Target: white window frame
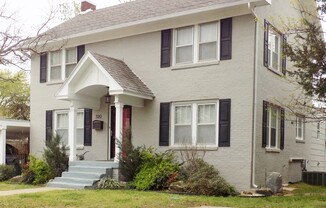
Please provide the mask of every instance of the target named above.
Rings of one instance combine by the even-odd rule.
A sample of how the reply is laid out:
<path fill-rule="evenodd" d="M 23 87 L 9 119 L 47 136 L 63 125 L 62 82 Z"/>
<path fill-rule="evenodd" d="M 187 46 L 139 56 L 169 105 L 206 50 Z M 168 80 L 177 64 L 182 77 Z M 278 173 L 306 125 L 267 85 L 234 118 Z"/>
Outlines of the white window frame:
<path fill-rule="evenodd" d="M 68 139 L 67 144 L 65 144 L 68 148 L 69 146 L 69 136 L 68 138 L 69 130 L 69 119 L 70 113 L 69 115 L 69 110 L 55 110 L 54 112 L 53 125 L 54 123 L 53 128 L 53 130 L 55 134 L 58 129 L 57 124 L 58 115 L 61 114 L 67 114 L 68 116 L 68 120 L 67 135 Z M 78 122 L 76 124 L 76 131 L 77 129 L 81 130 L 79 129 L 84 129 L 84 124 L 81 128 L 81 126 L 77 126 Z M 79 109 L 77 110 L 77 114 L 79 113 L 83 113 L 84 115 L 84 109 Z M 84 145 L 84 143 L 78 144 L 77 142 L 76 146 L 79 147 L 83 147 Z"/>
<path fill-rule="evenodd" d="M 58 119 L 58 116 L 63 114 L 67 114 L 68 121 L 67 124 L 68 124 L 67 129 L 59 129 L 62 130 L 67 130 L 67 135 L 68 141 L 67 139 L 67 144 L 64 145 L 68 145 L 69 140 L 68 136 L 69 132 L 69 111 L 67 110 L 56 110 L 58 111 L 54 111 L 54 117 L 53 124 L 54 122 L 53 129 L 56 135 L 57 133 L 58 127 L 57 123 Z M 61 137 L 64 135 L 57 135 Z M 61 142 L 63 142 L 62 140 Z"/>
<path fill-rule="evenodd" d="M 220 25 L 220 21 L 215 21 L 213 22 L 206 22 L 194 25 L 191 25 L 183 27 L 175 28 L 173 31 L 173 55 L 172 57 L 174 66 L 180 66 L 192 64 L 196 64 L 210 62 L 217 62 L 219 61 L 220 53 Z M 199 60 L 199 45 L 207 42 L 200 42 L 200 26 L 202 25 L 209 24 L 211 23 L 215 23 L 216 25 L 217 32 L 216 43 L 216 58 L 212 59 Z M 193 29 L 193 42 L 192 47 L 193 45 L 192 58 L 192 62 L 190 62 L 176 63 L 176 48 L 179 47 L 175 44 L 177 44 L 177 30 L 182 28 L 186 28 L 187 27 L 192 27 Z M 178 46 L 181 47 L 183 46 Z"/>
<path fill-rule="evenodd" d="M 191 111 L 192 115 L 191 120 L 191 137 L 192 143 L 189 147 L 210 148 L 216 148 L 218 145 L 218 134 L 219 136 L 218 128 L 219 108 L 219 101 L 215 100 L 210 100 L 206 101 L 202 101 L 184 102 L 178 102 L 172 103 L 171 116 L 171 146 L 174 147 L 179 148 L 183 148 L 186 146 L 184 145 L 175 144 L 175 108 L 178 106 L 191 106 Z M 201 146 L 197 145 L 198 115 L 198 106 L 201 105 L 215 105 L 216 114 L 215 121 L 215 144 L 213 145 L 207 145 Z"/>
<path fill-rule="evenodd" d="M 301 115 L 297 115 L 296 118 L 296 140 L 302 141 L 304 140 L 305 126 L 305 117 Z M 301 137 L 298 136 L 300 131 L 301 131 Z M 301 119 L 301 126 L 299 126 L 299 122 Z"/>
<path fill-rule="evenodd" d="M 281 110 L 279 107 L 271 105 L 268 105 L 267 108 L 267 114 L 268 121 L 267 119 L 267 124 L 266 128 L 268 128 L 268 132 L 266 140 L 267 143 L 266 146 L 267 149 L 275 149 L 280 150 L 281 132 L 281 114 Z M 276 131 L 275 142 L 275 146 L 272 146 L 271 143 L 272 142 L 271 133 L 272 114 L 273 113 L 272 110 L 276 110 Z"/>
<path fill-rule="evenodd" d="M 268 50 L 269 54 L 268 55 L 268 67 L 273 70 L 280 73 L 282 72 L 282 50 L 282 46 L 281 48 L 282 42 L 282 36 L 280 32 L 276 30 L 273 26 L 269 24 L 268 27 L 269 27 L 268 30 L 269 34 L 268 35 Z M 277 47 L 278 51 L 277 58 L 277 68 L 273 67 L 273 62 L 274 54 L 273 56 L 272 46 L 277 44 L 275 42 L 275 37 L 277 36 L 279 40 L 278 43 Z"/>
<path fill-rule="evenodd" d="M 72 47 L 70 48 L 58 50 L 61 54 L 61 61 L 60 65 L 51 65 L 51 56 L 53 52 L 49 52 L 48 55 L 48 59 L 47 64 L 48 62 L 47 71 L 47 78 L 48 82 L 61 82 L 67 78 L 66 75 L 66 65 L 77 64 L 78 60 L 77 59 L 78 54 L 77 47 Z M 66 63 L 66 51 L 74 48 L 76 51 L 76 62 Z M 56 80 L 51 79 L 51 67 L 55 67 L 53 66 L 61 66 L 61 78 Z M 58 51 L 53 51 L 56 52 Z"/>

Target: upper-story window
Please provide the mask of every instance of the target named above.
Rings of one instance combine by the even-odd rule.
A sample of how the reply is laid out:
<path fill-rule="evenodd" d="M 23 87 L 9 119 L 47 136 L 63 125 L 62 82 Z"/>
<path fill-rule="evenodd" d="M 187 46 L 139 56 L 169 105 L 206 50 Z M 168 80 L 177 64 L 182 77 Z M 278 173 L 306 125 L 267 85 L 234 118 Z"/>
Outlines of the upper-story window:
<path fill-rule="evenodd" d="M 268 22 L 265 20 L 264 50 L 264 66 L 275 72 L 285 74 L 286 70 L 286 60 L 284 56 L 283 55 L 283 44 L 284 44 L 286 40 L 285 35 L 281 34 L 277 29 Z"/>
<path fill-rule="evenodd" d="M 268 62 L 268 66 L 274 70 L 279 71 L 281 70 L 281 52 L 280 54 L 281 46 L 281 37 L 280 33 L 279 33 L 272 28 L 269 29 L 268 49 L 268 57 L 269 55 Z"/>
<path fill-rule="evenodd" d="M 174 62 L 177 66 L 179 64 L 196 63 L 202 61 L 213 60 L 217 60 L 218 54 L 218 30 L 219 22 L 214 22 L 212 23 L 208 23 L 191 26 L 179 28 L 175 29 L 174 42 L 175 53 L 174 58 Z"/>
<path fill-rule="evenodd" d="M 73 70 L 77 63 L 77 49 L 78 48 L 74 47 L 72 48 L 64 49 L 56 51 L 50 52 L 49 55 L 50 59 L 49 60 L 49 75 L 48 80 L 51 81 L 58 81 L 63 80 L 68 77 Z"/>

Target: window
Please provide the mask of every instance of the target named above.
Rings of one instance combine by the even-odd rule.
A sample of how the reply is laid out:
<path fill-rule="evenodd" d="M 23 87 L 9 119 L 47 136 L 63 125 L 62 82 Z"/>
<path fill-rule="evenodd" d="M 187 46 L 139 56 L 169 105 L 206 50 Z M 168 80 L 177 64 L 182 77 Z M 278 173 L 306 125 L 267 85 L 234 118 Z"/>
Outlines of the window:
<path fill-rule="evenodd" d="M 279 149 L 280 148 L 281 130 L 281 113 L 279 108 L 274 106 L 268 106 L 267 111 L 267 134 L 266 147 L 271 148 L 275 148 Z"/>
<path fill-rule="evenodd" d="M 77 63 L 77 52 L 76 48 L 68 48 L 70 49 L 66 49 L 66 53 L 65 70 L 65 78 L 67 78 L 73 70 L 75 67 Z"/>
<path fill-rule="evenodd" d="M 268 45 L 268 66 L 274 70 L 279 71 L 280 71 L 281 56 L 280 52 L 281 44 L 281 35 L 277 32 L 276 32 L 271 26 L 269 30 Z"/>
<path fill-rule="evenodd" d="M 58 111 L 55 111 L 54 124 L 55 124 L 54 129 L 55 133 L 62 137 L 62 141 L 63 143 L 68 144 L 68 139 L 69 119 L 69 111 L 67 110 L 62 110 Z M 78 110 L 77 113 L 76 133 L 77 142 L 76 140 L 77 145 L 83 145 L 84 143 L 84 111 L 82 110 Z"/>
<path fill-rule="evenodd" d="M 61 51 L 54 51 L 56 52 L 51 52 L 50 57 L 50 80 L 52 81 L 57 80 L 61 80 L 62 75 L 61 74 L 61 62 L 62 64 L 61 57 L 62 59 Z"/>
<path fill-rule="evenodd" d="M 266 101 L 263 101 L 263 121 L 262 125 L 263 129 L 262 136 L 262 147 L 267 149 L 265 150 L 269 151 L 274 152 L 275 149 L 277 153 L 278 151 L 284 149 L 284 135 L 285 127 L 284 116 L 285 112 L 284 108 L 282 108 Z"/>
<path fill-rule="evenodd" d="M 179 28 L 175 29 L 175 36 L 174 40 L 175 44 L 175 55 L 174 59 L 176 64 L 196 63 L 202 61 L 213 60 L 217 60 L 218 42 L 218 25 L 217 21 L 212 23 L 208 23 L 197 25 Z"/>
<path fill-rule="evenodd" d="M 198 145 L 201 146 L 217 146 L 217 136 L 216 132 L 217 126 L 217 104 L 215 100 L 211 102 L 199 102 L 189 103 L 173 104 L 172 117 L 172 145 L 181 146 L 187 145 L 192 146 Z"/>
<path fill-rule="evenodd" d="M 180 28 L 176 30 L 176 63 L 187 63 L 192 62 L 193 58 L 193 27 L 187 27 L 183 28 Z"/>
<path fill-rule="evenodd" d="M 68 134 L 69 120 L 68 111 L 58 111 L 60 112 L 56 112 L 55 131 L 55 133 L 61 137 L 63 143 L 68 144 Z"/>
<path fill-rule="evenodd" d="M 304 140 L 304 129 L 305 125 L 304 124 L 305 120 L 303 116 L 297 116 L 296 119 L 296 139 L 299 140 Z"/>
<path fill-rule="evenodd" d="M 199 49 L 199 60 L 206 60 L 217 59 L 217 24 L 215 23 L 208 23 L 206 24 L 201 24 L 200 26 Z"/>
<path fill-rule="evenodd" d="M 274 71 L 277 72 L 285 74 L 286 66 L 286 60 L 282 53 L 283 51 L 283 46 L 282 46 L 285 42 L 286 40 L 285 35 L 281 34 L 278 30 L 265 20 L 265 26 L 264 47 L 264 66 L 265 66 Z"/>
<path fill-rule="evenodd" d="M 77 48 L 76 47 L 50 52 L 49 69 L 50 71 L 48 79 L 50 81 L 58 81 L 63 80 L 68 77 L 76 65 L 77 63 Z"/>

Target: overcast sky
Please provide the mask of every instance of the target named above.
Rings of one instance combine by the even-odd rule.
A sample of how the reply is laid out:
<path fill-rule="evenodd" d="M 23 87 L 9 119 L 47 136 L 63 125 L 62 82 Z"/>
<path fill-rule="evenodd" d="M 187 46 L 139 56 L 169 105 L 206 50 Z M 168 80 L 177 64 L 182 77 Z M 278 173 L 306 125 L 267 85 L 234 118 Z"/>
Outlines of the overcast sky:
<path fill-rule="evenodd" d="M 51 8 L 58 8 L 59 4 L 66 2 L 72 4 L 73 0 L 0 0 L 0 6 L 5 5 L 7 15 L 8 14 L 14 14 L 14 18 L 18 21 L 20 25 L 24 24 L 24 29 L 28 30 L 32 30 L 36 28 L 43 23 L 44 23 L 49 15 L 49 11 L 51 11 Z M 98 9 L 114 5 L 119 4 L 119 0 L 92 0 L 88 1 L 96 5 Z M 52 26 L 59 23 L 57 21 L 53 21 Z M 75 2 L 80 3 L 81 0 L 75 0 Z"/>

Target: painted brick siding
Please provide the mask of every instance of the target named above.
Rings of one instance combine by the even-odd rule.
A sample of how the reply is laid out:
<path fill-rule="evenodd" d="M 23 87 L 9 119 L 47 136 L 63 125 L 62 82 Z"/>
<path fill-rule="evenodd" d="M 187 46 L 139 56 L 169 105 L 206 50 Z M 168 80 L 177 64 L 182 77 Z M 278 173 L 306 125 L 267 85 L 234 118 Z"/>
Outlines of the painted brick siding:
<path fill-rule="evenodd" d="M 308 123 L 306 127 L 305 143 L 300 143 L 296 141 L 296 129 L 295 118 L 287 109 L 285 112 L 285 142 L 284 149 L 279 152 L 269 152 L 264 148 L 262 148 L 262 123 L 263 101 L 264 100 L 277 105 L 281 102 L 286 103 L 291 99 L 291 95 L 299 93 L 285 78 L 274 73 L 265 67 L 263 65 L 263 56 L 264 28 L 263 23 L 265 18 L 270 21 L 275 27 L 282 31 L 283 26 L 281 21 L 289 18 L 300 18 L 298 11 L 294 8 L 293 1 L 273 0 L 272 5 L 259 8 L 256 9 L 258 17 L 258 27 L 259 31 L 258 36 L 258 55 L 258 70 L 257 79 L 258 93 L 257 97 L 256 134 L 256 158 L 255 162 L 256 166 L 255 173 L 255 184 L 265 186 L 266 173 L 275 171 L 282 174 L 284 183 L 297 179 L 301 177 L 301 166 L 300 162 L 293 163 L 289 162 L 290 158 L 308 158 L 309 156 L 310 143 L 312 126 Z M 291 63 L 287 62 L 288 69 L 291 69 Z"/>
<path fill-rule="evenodd" d="M 214 151 L 207 151 L 204 159 L 216 166 L 224 177 L 239 190 L 250 188 L 252 129 L 252 101 L 254 50 L 254 18 L 250 14 L 233 18 L 233 26 L 232 59 L 223 61 L 218 64 L 180 69 L 166 68 L 160 68 L 160 31 L 108 41 L 86 45 L 86 50 L 90 50 L 100 54 L 123 60 L 142 80 L 155 94 L 155 99 L 151 101 L 145 101 L 145 108 L 132 108 L 132 125 L 133 141 L 135 146 L 144 145 L 158 147 L 159 115 L 159 102 L 167 102 L 231 98 L 231 147 L 222 147 Z M 44 146 L 44 136 L 45 110 L 52 109 L 66 109 L 70 106 L 68 102 L 55 100 L 54 95 L 61 85 L 39 84 L 39 58 L 35 55 L 32 60 L 32 70 L 31 119 L 31 138 L 36 138 L 31 140 L 31 147 L 32 153 L 41 152 Z M 93 147 L 85 147 L 83 151 L 91 151 L 85 156 L 87 160 L 97 159 L 106 159 L 107 146 L 107 114 L 107 105 L 102 102 L 101 109 L 97 112 L 93 112 L 93 119 L 97 113 L 101 114 L 104 122 L 104 130 L 100 132 L 93 131 Z M 158 148 L 163 151 L 167 148 Z"/>

